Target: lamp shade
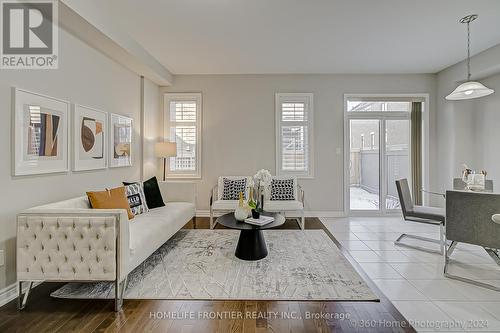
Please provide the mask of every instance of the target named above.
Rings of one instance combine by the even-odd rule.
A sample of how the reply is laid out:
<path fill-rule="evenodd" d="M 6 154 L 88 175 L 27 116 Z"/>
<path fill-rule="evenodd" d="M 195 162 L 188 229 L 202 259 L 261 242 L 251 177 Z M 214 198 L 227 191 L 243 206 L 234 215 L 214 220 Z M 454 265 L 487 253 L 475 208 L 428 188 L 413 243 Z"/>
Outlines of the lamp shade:
<path fill-rule="evenodd" d="M 461 100 L 472 99 L 481 97 L 489 95 L 495 92 L 494 90 L 488 88 L 479 82 L 473 81 L 469 81 L 459 85 L 455 90 L 446 97 L 447 100 Z"/>
<path fill-rule="evenodd" d="M 155 155 L 158 157 L 173 157 L 177 155 L 177 152 L 176 143 L 172 142 L 159 142 L 155 144 Z"/>

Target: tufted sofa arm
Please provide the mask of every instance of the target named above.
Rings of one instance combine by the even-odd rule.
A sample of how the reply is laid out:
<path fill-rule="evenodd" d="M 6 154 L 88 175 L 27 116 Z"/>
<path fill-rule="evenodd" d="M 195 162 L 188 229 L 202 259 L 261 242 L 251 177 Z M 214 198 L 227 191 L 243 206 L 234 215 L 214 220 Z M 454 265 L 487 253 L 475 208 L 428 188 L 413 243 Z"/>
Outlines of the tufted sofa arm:
<path fill-rule="evenodd" d="M 92 209 L 60 208 L 56 209 L 28 209 L 17 216 L 17 280 L 25 281 L 123 281 L 128 273 L 129 237 L 128 218 L 125 210 L 113 209 L 91 210 Z"/>

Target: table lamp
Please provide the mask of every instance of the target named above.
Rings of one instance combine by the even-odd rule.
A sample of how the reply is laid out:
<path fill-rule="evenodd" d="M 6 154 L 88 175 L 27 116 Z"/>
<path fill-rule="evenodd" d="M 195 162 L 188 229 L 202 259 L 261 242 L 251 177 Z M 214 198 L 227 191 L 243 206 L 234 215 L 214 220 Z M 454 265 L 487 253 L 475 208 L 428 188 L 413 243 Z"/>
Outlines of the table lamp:
<path fill-rule="evenodd" d="M 173 157 L 177 156 L 177 150 L 176 143 L 174 142 L 170 142 L 166 141 L 164 142 L 159 142 L 155 144 L 155 155 L 158 157 L 163 158 L 163 181 L 167 180 L 166 179 L 166 161 L 167 157 Z"/>

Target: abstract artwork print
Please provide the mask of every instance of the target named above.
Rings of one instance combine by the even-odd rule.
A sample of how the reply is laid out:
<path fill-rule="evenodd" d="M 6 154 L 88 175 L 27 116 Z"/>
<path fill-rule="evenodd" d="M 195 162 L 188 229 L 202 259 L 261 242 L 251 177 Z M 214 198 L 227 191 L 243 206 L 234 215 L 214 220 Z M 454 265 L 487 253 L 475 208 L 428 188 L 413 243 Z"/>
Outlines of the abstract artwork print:
<path fill-rule="evenodd" d="M 88 117 L 83 117 L 81 121 L 81 133 L 80 137 L 81 141 L 81 147 L 85 153 L 83 158 L 92 159 L 104 159 L 104 128 L 102 122 Z"/>
<path fill-rule="evenodd" d="M 131 149 L 132 143 L 132 120 L 131 118 L 115 114 L 111 114 L 111 118 L 112 138 L 110 147 L 111 151 L 111 161 L 110 166 L 115 167 L 132 166 L 132 153 Z"/>
<path fill-rule="evenodd" d="M 106 143 L 107 133 L 107 113 L 102 111 L 79 105 L 75 105 L 74 110 L 74 171 L 100 169 L 107 167 Z"/>
<path fill-rule="evenodd" d="M 39 105 L 25 105 L 25 109 L 27 110 L 29 123 L 28 127 L 27 156 L 48 157 L 58 158 L 58 136 L 60 121 L 61 117 L 52 113 L 55 111 L 42 109 Z"/>
<path fill-rule="evenodd" d="M 14 141 L 14 166 L 13 175 L 17 176 L 61 172 L 65 172 L 69 170 L 68 151 L 68 124 L 70 108 L 68 102 L 54 98 L 12 87 L 14 98 L 14 121 L 13 125 Z"/>

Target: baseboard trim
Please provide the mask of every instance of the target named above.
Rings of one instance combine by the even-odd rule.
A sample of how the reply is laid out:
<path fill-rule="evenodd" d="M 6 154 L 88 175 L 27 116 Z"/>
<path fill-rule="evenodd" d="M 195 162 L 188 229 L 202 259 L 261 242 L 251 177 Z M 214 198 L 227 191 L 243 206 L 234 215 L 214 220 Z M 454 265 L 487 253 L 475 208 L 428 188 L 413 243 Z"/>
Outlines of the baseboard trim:
<path fill-rule="evenodd" d="M 0 291 L 0 307 L 1 307 L 13 300 L 17 298 L 18 293 L 17 288 L 17 283 L 14 283 L 10 285 L 1 290 Z M 23 289 L 23 293 L 25 292 L 28 287 L 28 283 L 25 283 Z M 39 282 L 34 282 L 33 287 L 33 288 L 37 286 L 43 282 L 37 281 Z"/>
<path fill-rule="evenodd" d="M 324 217 L 344 217 L 346 216 L 344 212 L 342 211 L 305 211 L 305 216 L 308 217 L 315 217 L 319 218 Z"/>
<path fill-rule="evenodd" d="M 0 307 L 6 304 L 17 297 L 17 288 L 16 283 L 15 283 L 8 286 L 1 290 L 0 291 Z"/>
<path fill-rule="evenodd" d="M 345 215 L 343 211 L 305 211 L 304 213 L 305 217 L 318 217 L 316 218 L 325 217 L 345 217 Z M 196 217 L 209 217 L 210 215 L 210 211 L 208 210 L 196 210 Z M 216 218 L 224 213 L 219 212 L 215 212 L 214 215 Z"/>

